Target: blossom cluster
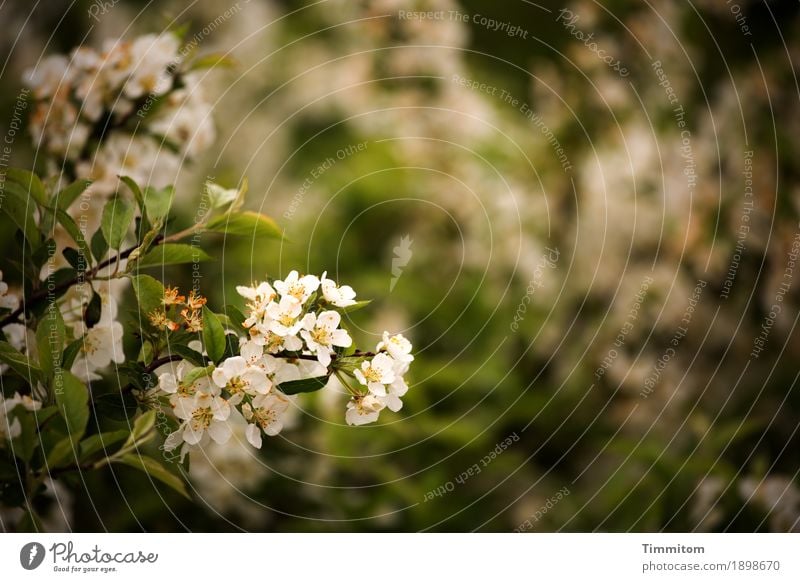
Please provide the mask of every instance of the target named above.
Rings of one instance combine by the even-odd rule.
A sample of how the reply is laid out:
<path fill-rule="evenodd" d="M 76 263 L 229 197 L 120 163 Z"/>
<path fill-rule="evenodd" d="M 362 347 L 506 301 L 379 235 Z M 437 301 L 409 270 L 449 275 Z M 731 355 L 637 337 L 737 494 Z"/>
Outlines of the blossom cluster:
<path fill-rule="evenodd" d="M 183 57 L 178 36 L 170 32 L 159 35 L 149 34 L 130 41 L 107 40 L 99 51 L 81 45 L 68 55 L 51 55 L 25 72 L 25 81 L 31 88 L 36 103 L 30 121 L 30 130 L 37 146 L 58 160 L 64 160 L 74 166 L 76 177 L 92 179 L 92 190 L 105 195 L 116 190 L 119 175 L 128 175 L 141 184 L 173 181 L 180 159 L 178 155 L 193 157 L 209 146 L 215 136 L 210 105 L 200 91 L 198 74 L 182 70 Z"/>
<path fill-rule="evenodd" d="M 404 377 L 413 358 L 411 343 L 401 335 L 384 333 L 374 352 L 360 352 L 352 349 L 353 339 L 341 320 L 343 310 L 357 306 L 355 290 L 348 286 L 339 286 L 324 273 L 319 277 L 291 271 L 285 279 L 237 287 L 237 291 L 247 302 L 242 325 L 246 334 L 239 338 L 239 354 L 225 358 L 215 366 L 194 367 L 184 360 L 172 371 L 159 375 L 159 388 L 167 396 L 180 425 L 167 439 L 164 449 L 173 450 L 180 446 L 183 454 L 191 447 L 211 440 L 222 445 L 231 437 L 233 423 L 243 417 L 247 424 L 245 435 L 251 446 L 262 448 L 262 435 L 275 436 L 282 430 L 285 416 L 296 396 L 287 388 L 293 382 L 319 378 L 321 388 L 334 373 L 351 395 L 345 415 L 348 424 L 359 425 L 375 421 L 384 407 L 397 412 L 402 408 L 401 397 L 409 390 Z"/>

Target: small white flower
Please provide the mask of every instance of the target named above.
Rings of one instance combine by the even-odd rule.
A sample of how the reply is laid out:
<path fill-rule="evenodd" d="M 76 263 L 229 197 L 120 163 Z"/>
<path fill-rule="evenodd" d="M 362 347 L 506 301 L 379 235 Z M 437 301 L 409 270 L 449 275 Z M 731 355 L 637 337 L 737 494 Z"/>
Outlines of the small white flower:
<path fill-rule="evenodd" d="M 96 369 L 102 368 L 109 365 L 113 361 L 119 364 L 125 361 L 122 344 L 123 328 L 119 322 L 100 322 L 86 332 L 82 342 L 82 349 L 89 364 Z"/>
<path fill-rule="evenodd" d="M 19 298 L 14 294 L 8 292 L 8 285 L 2 280 L 3 276 L 2 271 L 0 271 L 0 308 L 4 308 L 13 310 L 19 308 Z"/>
<path fill-rule="evenodd" d="M 384 331 L 382 340 L 377 346 L 377 351 L 385 350 L 393 358 L 397 361 L 406 363 L 414 360 L 414 356 L 411 354 L 412 346 L 411 342 L 405 338 L 402 334 L 398 334 L 390 336 L 388 332 Z"/>
<path fill-rule="evenodd" d="M 245 419 L 250 423 L 246 430 L 246 437 L 249 443 L 256 448 L 260 449 L 262 445 L 261 431 L 270 436 L 276 436 L 283 428 L 283 416 L 289 405 L 289 400 L 285 396 L 275 393 L 271 393 L 253 398 L 252 405 L 248 404 L 243 405 L 242 409 Z"/>
<path fill-rule="evenodd" d="M 277 359 L 264 353 L 264 345 L 253 341 L 240 340 L 240 354 L 245 360 L 248 366 L 256 367 L 262 370 L 267 375 L 273 374 L 277 368 Z"/>
<path fill-rule="evenodd" d="M 268 325 L 258 325 L 250 328 L 250 341 L 253 343 L 263 347 L 267 353 L 274 354 L 283 351 L 297 351 L 301 349 L 303 345 L 302 340 L 298 337 L 293 335 L 281 336 L 271 331 Z"/>
<path fill-rule="evenodd" d="M 384 405 L 379 399 L 369 393 L 368 395 L 355 397 L 348 401 L 347 405 L 347 409 L 345 417 L 347 424 L 357 426 L 374 422 L 378 419 L 380 411 L 384 408 Z"/>
<path fill-rule="evenodd" d="M 17 392 L 11 398 L 5 398 L 0 392 L 0 445 L 6 440 L 10 440 L 20 436 L 22 430 L 20 422 L 18 418 L 9 421 L 9 415 L 17 406 L 21 406 L 29 412 L 41 410 L 41 403 L 27 395 L 21 395 Z"/>
<path fill-rule="evenodd" d="M 298 320 L 298 316 L 302 313 L 302 306 L 292 297 L 281 297 L 280 303 L 271 302 L 267 307 L 266 311 L 268 316 L 271 320 L 269 324 L 269 330 L 274 333 L 280 336 L 295 336 L 302 327 L 302 322 Z"/>
<path fill-rule="evenodd" d="M 230 437 L 232 431 L 227 421 L 231 413 L 231 408 L 228 402 L 222 397 L 200 392 L 190 399 L 181 399 L 174 408 L 176 417 L 183 421 L 178 430 L 165 441 L 165 450 L 173 450 L 180 442 L 174 434 L 178 433 L 182 441 L 190 445 L 199 445 L 206 433 L 218 444 L 224 444 Z"/>
<path fill-rule="evenodd" d="M 247 306 L 248 316 L 244 322 L 244 327 L 249 328 L 261 322 L 266 315 L 267 306 L 277 297 L 277 294 L 268 282 L 261 282 L 256 287 L 238 286 L 236 288 L 237 292 L 243 297 L 248 300 Z"/>
<path fill-rule="evenodd" d="M 301 304 L 305 303 L 311 294 L 319 288 L 320 282 L 316 276 L 311 275 L 307 275 L 300 277 L 298 271 L 292 270 L 284 281 L 275 281 L 274 286 L 283 298 L 291 297 Z"/>
<path fill-rule="evenodd" d="M 401 376 L 397 376 L 393 382 L 387 386 L 387 395 L 377 398 L 388 408 L 393 412 L 397 412 L 402 408 L 403 404 L 401 398 L 408 392 L 408 386 Z"/>
<path fill-rule="evenodd" d="M 212 372 L 212 379 L 217 386 L 226 389 L 230 395 L 230 403 L 235 405 L 241 402 L 245 395 L 255 396 L 261 394 L 265 394 L 271 389 L 271 383 L 263 369 L 256 365 L 248 365 L 247 360 L 241 356 L 235 356 L 227 359 Z"/>
<path fill-rule="evenodd" d="M 37 98 L 46 98 L 54 95 L 59 87 L 70 84 L 72 70 L 70 69 L 68 59 L 62 55 L 52 55 L 41 60 L 35 68 L 29 69 L 24 72 L 23 77 L 24 81 L 32 88 L 34 93 Z"/>
<path fill-rule="evenodd" d="M 378 396 L 387 396 L 386 384 L 391 384 L 395 379 L 394 367 L 395 363 L 393 359 L 384 353 L 379 353 L 370 360 L 362 362 L 361 368 L 355 368 L 354 374 L 360 383 L 367 386 L 370 392 Z"/>
<path fill-rule="evenodd" d="M 176 62 L 176 56 L 179 46 L 179 42 L 176 36 L 170 33 L 161 35 L 145 35 L 136 39 L 130 47 L 130 58 L 132 62 L 132 68 L 130 76 L 125 83 L 124 92 L 129 99 L 136 99 L 149 94 L 155 96 L 162 95 L 169 89 L 171 85 L 167 69 L 170 64 Z"/>
<path fill-rule="evenodd" d="M 303 318 L 301 335 L 305 341 L 308 349 L 318 357 L 318 361 L 324 366 L 329 366 L 334 347 L 349 347 L 353 343 L 346 329 L 337 329 L 341 321 L 341 315 L 335 311 L 325 311 L 317 315 L 310 313 Z"/>
<path fill-rule="evenodd" d="M 199 393 L 204 393 L 216 396 L 220 393 L 219 389 L 212 383 L 208 373 L 193 374 L 193 379 L 189 382 L 186 381 L 190 372 L 197 369 L 186 361 L 182 361 L 176 367 L 175 374 L 167 372 L 159 376 L 158 386 L 164 393 L 169 395 L 169 399 L 172 406 L 177 406 L 179 401 L 183 399 L 192 399 Z"/>
<path fill-rule="evenodd" d="M 330 279 L 326 278 L 327 272 L 324 272 L 321 278 L 321 287 L 324 299 L 333 305 L 339 307 L 346 307 L 356 304 L 355 298 L 356 294 L 352 287 L 346 285 L 342 286 L 337 286 L 336 282 Z"/>

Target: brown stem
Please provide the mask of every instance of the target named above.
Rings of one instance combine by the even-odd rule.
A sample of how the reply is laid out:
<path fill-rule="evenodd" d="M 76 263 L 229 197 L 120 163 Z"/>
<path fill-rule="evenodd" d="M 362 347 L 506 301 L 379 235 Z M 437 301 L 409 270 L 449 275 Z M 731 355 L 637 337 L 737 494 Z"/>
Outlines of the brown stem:
<path fill-rule="evenodd" d="M 114 256 L 99 263 L 91 269 L 80 273 L 71 279 L 57 285 L 52 288 L 43 289 L 33 294 L 27 302 L 23 299 L 20 306 L 0 321 L 0 328 L 17 321 L 19 317 L 26 309 L 27 305 L 32 305 L 49 296 L 65 290 L 78 283 L 82 280 L 89 281 L 103 268 L 127 258 L 138 246 L 137 245 L 119 253 Z M 157 245 L 164 240 L 163 235 L 157 235 L 153 241 L 153 245 Z"/>

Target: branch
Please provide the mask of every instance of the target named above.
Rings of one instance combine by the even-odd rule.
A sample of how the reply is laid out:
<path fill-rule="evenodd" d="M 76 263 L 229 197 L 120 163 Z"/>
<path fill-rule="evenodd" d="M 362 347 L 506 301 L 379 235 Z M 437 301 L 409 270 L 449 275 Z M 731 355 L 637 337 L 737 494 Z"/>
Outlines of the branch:
<path fill-rule="evenodd" d="M 28 305 L 34 305 L 39 301 L 49 296 L 68 289 L 72 286 L 82 281 L 91 281 L 94 276 L 103 268 L 127 258 L 139 246 L 137 245 L 119 253 L 114 256 L 99 263 L 91 269 L 80 273 L 71 279 L 57 285 L 52 288 L 43 289 L 37 292 L 32 294 L 28 302 L 22 298 L 20 306 L 0 321 L 0 328 L 17 321 L 20 315 L 26 311 Z M 154 246 L 160 244 L 164 239 L 163 235 L 157 235 L 153 243 Z"/>

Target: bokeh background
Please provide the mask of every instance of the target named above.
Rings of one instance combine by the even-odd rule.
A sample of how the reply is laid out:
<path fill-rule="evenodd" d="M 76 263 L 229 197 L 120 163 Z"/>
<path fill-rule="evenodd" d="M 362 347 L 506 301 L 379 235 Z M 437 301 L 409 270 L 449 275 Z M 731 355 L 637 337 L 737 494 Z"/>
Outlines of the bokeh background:
<path fill-rule="evenodd" d="M 201 289 L 215 306 L 238 303 L 234 285 L 298 269 L 333 273 L 374 303 L 351 317 L 359 344 L 372 344 L 382 328 L 401 331 L 414 342 L 417 356 L 404 409 L 364 428 L 344 426 L 344 397 L 333 387 L 299 401 L 292 426 L 258 452 L 234 443 L 191 456 L 192 504 L 125 468 L 108 469 L 64 485 L 46 523 L 54 530 L 190 531 L 788 531 L 800 529 L 798 341 L 800 203 L 798 81 L 800 6 L 795 1 L 701 0 L 485 2 L 445 0 L 210 1 L 13 2 L 0 6 L 5 32 L 0 40 L 0 123 L 9 126 L 24 70 L 48 54 L 187 24 L 201 51 L 230 53 L 237 65 L 208 71 L 202 88 L 212 103 L 217 140 L 207 153 L 177 171 L 179 215 L 189 224 L 206 178 L 231 186 L 248 177 L 251 206 L 273 216 L 285 230 L 287 243 L 203 240 L 220 260 L 203 265 Z M 11 164 L 48 170 L 27 140 L 17 137 Z M 164 271 L 165 280 L 190 288 L 190 268 Z M 407 11 L 440 11 L 433 15 L 408 16 Z"/>

